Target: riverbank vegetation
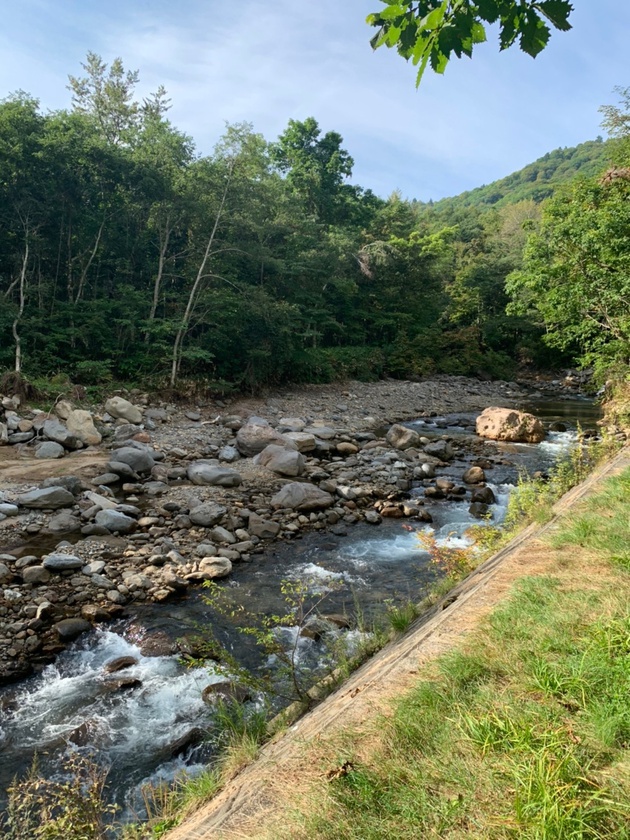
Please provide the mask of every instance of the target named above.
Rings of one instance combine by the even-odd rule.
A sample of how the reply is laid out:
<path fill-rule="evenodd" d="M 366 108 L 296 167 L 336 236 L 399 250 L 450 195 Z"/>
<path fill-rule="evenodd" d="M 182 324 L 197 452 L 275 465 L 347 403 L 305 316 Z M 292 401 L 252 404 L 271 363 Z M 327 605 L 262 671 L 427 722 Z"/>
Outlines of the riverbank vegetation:
<path fill-rule="evenodd" d="M 385 200 L 349 181 L 354 163 L 339 134 L 321 129 L 315 119 L 292 120 L 277 140 L 270 142 L 246 124 L 230 125 L 210 155 L 200 156 L 192 140 L 167 121 L 168 100 L 162 88 L 141 103 L 136 97 L 137 73 L 127 72 L 119 59 L 108 66 L 97 56 L 89 53 L 82 77 L 70 77 L 71 109 L 43 114 L 36 100 L 21 91 L 0 102 L 0 296 L 0 367 L 36 380 L 60 376 L 86 387 L 117 381 L 143 383 L 143 387 L 200 387 L 216 391 L 255 390 L 285 382 L 323 382 L 342 378 L 409 377 L 438 372 L 511 378 L 518 365 L 554 366 L 575 360 L 618 359 L 627 351 L 627 297 L 622 279 L 629 248 L 623 237 L 629 181 L 621 162 L 613 177 L 590 179 L 619 154 L 619 139 L 554 152 L 501 182 L 434 205 L 405 200 L 397 193 Z M 575 175 L 579 180 L 544 208 L 541 203 Z M 577 267 L 586 261 L 594 270 L 582 284 Z M 582 241 L 570 261 L 560 256 Z M 587 222 L 592 233 L 584 243 L 581 230 Z"/>
<path fill-rule="evenodd" d="M 511 596 L 463 646 L 433 664 L 410 694 L 393 702 L 391 714 L 369 722 L 368 731 L 336 733 L 334 743 L 319 744 L 317 760 L 322 763 L 321 779 L 294 812 L 273 828 L 273 837 L 361 838 L 414 837 L 424 833 L 450 837 L 619 838 L 630 837 L 630 800 L 628 777 L 630 730 L 626 699 L 630 684 L 627 599 L 630 592 L 627 549 L 630 539 L 627 512 L 630 470 L 606 482 L 602 491 L 558 523 L 549 538 L 548 550 L 555 552 L 545 576 L 522 579 Z M 330 766 L 343 768 L 343 772 L 325 774 Z"/>
<path fill-rule="evenodd" d="M 419 539 L 440 575 L 422 602 L 386 603 L 382 620 L 366 628 L 357 609 L 364 638 L 355 650 L 347 651 L 340 645 L 330 651 L 330 674 L 315 685 L 292 656 L 294 649 L 284 650 L 269 628 L 295 625 L 306 626 L 317 612 L 306 608 L 307 589 L 299 587 L 298 598 L 293 587 L 289 587 L 287 602 L 288 616 L 266 618 L 261 626 L 259 616 L 240 616 L 250 634 L 256 637 L 264 650 L 281 655 L 280 676 L 296 689 L 293 703 L 269 722 L 264 705 L 252 714 L 237 703 L 221 703 L 218 707 L 220 742 L 216 760 L 199 777 L 182 775 L 175 785 L 148 785 L 143 792 L 149 821 L 124 828 L 123 836 L 132 840 L 159 837 L 168 829 L 180 824 L 193 812 L 212 799 L 237 772 L 257 758 L 261 745 L 288 727 L 306 711 L 329 694 L 368 658 L 403 633 L 421 616 L 427 617 L 436 604 L 448 604 L 450 594 L 468 575 L 531 523 L 547 522 L 553 517 L 553 504 L 613 453 L 614 448 L 593 444 L 576 447 L 558 463 L 546 480 L 522 480 L 509 501 L 506 525 L 497 527 L 487 525 L 472 527 L 470 535 L 475 541 L 467 547 L 453 547 L 440 544 L 428 534 L 419 533 Z M 274 705 L 273 691 L 278 675 L 271 672 L 265 677 L 252 677 L 230 660 L 231 675 L 238 673 L 242 685 L 267 694 L 270 707 Z M 610 498 L 623 510 L 623 495 L 615 485 Z M 617 535 L 617 539 L 623 541 L 628 527 L 626 522 Z M 601 506 L 608 498 L 607 492 L 597 497 L 596 506 Z M 314 599 L 318 607 L 324 603 L 322 596 Z"/>

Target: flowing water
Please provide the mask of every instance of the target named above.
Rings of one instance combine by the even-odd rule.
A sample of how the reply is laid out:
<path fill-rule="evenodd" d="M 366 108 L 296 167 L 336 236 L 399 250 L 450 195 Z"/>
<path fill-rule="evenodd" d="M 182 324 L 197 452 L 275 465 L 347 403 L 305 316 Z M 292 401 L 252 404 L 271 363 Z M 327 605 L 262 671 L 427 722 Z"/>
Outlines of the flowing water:
<path fill-rule="evenodd" d="M 176 655 L 148 656 L 142 652 L 142 635 L 159 632 L 170 639 L 182 638 L 208 626 L 239 663 L 254 672 L 270 664 L 249 637 L 238 632 L 231 620 L 217 614 L 199 591 L 168 604 L 137 606 L 133 620 L 93 632 L 70 647 L 38 675 L 0 692 L 0 788 L 5 790 L 14 774 L 24 772 L 37 752 L 43 769 L 52 773 L 60 755 L 67 750 L 89 751 L 109 767 L 109 795 L 127 818 L 142 811 L 140 788 L 146 781 L 171 780 L 181 771 L 195 772 L 212 753 L 212 744 L 199 744 L 202 734 L 213 729 L 213 709 L 202 700 L 202 690 L 222 677 L 213 666 L 186 668 Z M 408 531 L 401 520 L 386 520 L 378 528 L 364 523 L 347 529 L 347 534 L 310 533 L 292 543 L 278 543 L 250 563 L 238 564 L 225 588 L 246 613 L 282 614 L 288 610 L 279 589 L 282 579 L 306 583 L 313 597 L 328 596 L 320 612 L 360 615 L 367 626 L 388 604 L 420 599 L 437 576 L 415 530 Z M 548 423 L 560 419 L 567 424 L 567 432 L 551 432 L 541 445 L 496 445 L 504 460 L 488 473 L 498 503 L 492 506 L 493 522 L 499 523 L 505 514 L 510 490 L 521 471 L 545 470 L 574 444 L 576 423 L 592 426 L 598 414 L 592 403 L 583 400 L 541 401 L 526 406 Z M 429 531 L 442 545 L 467 545 L 466 529 L 479 522 L 468 513 L 469 502 L 438 501 L 426 506 L 434 518 L 432 527 L 415 522 L 414 529 Z M 474 415 L 454 415 L 409 423 L 426 435 L 470 434 Z M 297 627 L 282 630 L 287 647 L 296 643 L 299 659 L 316 671 L 326 654 L 325 640 L 296 639 Z M 122 656 L 133 656 L 137 663 L 110 677 L 103 670 L 107 662 Z M 467 463 L 455 460 L 444 473 L 459 481 Z M 111 680 L 120 677 L 134 681 L 113 690 Z M 359 631 L 338 631 L 356 643 Z"/>

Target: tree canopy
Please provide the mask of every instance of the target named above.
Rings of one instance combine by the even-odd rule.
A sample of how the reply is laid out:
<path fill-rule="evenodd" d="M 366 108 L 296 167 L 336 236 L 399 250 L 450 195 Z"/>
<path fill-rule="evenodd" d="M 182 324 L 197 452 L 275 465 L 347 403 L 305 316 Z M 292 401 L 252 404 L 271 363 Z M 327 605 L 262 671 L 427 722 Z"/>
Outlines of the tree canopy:
<path fill-rule="evenodd" d="M 559 192 L 542 213 L 540 200 L 574 173 L 603 170 L 607 144 L 595 142 L 573 150 L 559 150 L 487 190 L 430 206 L 404 199 L 396 192 L 385 200 L 349 181 L 354 163 L 340 133 L 322 128 L 314 117 L 291 121 L 277 139 L 269 141 L 246 123 L 229 125 L 210 155 L 199 155 L 194 142 L 166 119 L 165 92 L 142 103 L 136 96 L 137 73 L 127 71 L 119 58 L 109 67 L 97 56 L 88 56 L 84 79 L 72 81 L 73 107 L 45 114 L 33 98 L 21 93 L 0 102 L 0 367 L 20 369 L 28 376 L 65 374 L 87 387 L 114 378 L 155 387 L 201 383 L 216 390 L 259 389 L 284 382 L 327 381 L 342 377 L 418 376 L 435 372 L 511 376 L 518 362 L 558 363 L 578 352 L 617 352 L 624 344 L 627 327 L 627 201 L 625 105 L 606 113 L 620 138 L 614 141 L 617 176 L 608 183 L 597 177 Z M 509 290 L 519 303 L 508 313 Z"/>
<path fill-rule="evenodd" d="M 443 73 L 453 54 L 459 59 L 463 56 L 472 57 L 474 46 L 487 40 L 486 25 L 498 24 L 500 50 L 507 49 L 517 43 L 522 51 L 535 58 L 547 45 L 551 35 L 550 25 L 563 32 L 572 28 L 568 20 L 574 6 L 567 0 L 381 0 L 386 8 L 368 15 L 367 22 L 378 29 L 371 42 L 374 49 L 383 45 L 397 49 L 398 53 L 418 67 L 415 85 L 419 85 L 428 66 L 437 73 Z"/>

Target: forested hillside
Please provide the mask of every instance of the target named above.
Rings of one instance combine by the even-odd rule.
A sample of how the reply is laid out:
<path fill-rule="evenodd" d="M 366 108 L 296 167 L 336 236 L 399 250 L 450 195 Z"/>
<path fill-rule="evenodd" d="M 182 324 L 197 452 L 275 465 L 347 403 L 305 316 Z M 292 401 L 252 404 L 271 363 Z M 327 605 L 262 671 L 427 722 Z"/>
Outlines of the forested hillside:
<path fill-rule="evenodd" d="M 439 211 L 450 211 L 463 207 L 500 207 L 526 200 L 540 202 L 552 196 L 557 188 L 570 182 L 577 176 L 587 178 L 595 176 L 602 172 L 610 162 L 613 151 L 611 142 L 600 139 L 593 141 L 588 141 L 571 148 L 560 148 L 546 154 L 534 162 L 506 177 L 492 183 L 428 205 Z"/>
<path fill-rule="evenodd" d="M 314 118 L 291 122 L 279 138 L 271 143 L 246 124 L 230 125 L 210 156 L 199 156 L 192 141 L 167 120 L 167 100 L 163 90 L 141 103 L 135 97 L 137 74 L 126 72 L 119 59 L 108 68 L 96 55 L 88 55 L 84 77 L 71 78 L 72 108 L 44 114 L 36 101 L 21 92 L 0 103 L 0 366 L 33 377 L 61 373 L 86 386 L 114 379 L 162 386 L 194 379 L 214 389 L 256 389 L 274 383 L 388 375 L 402 377 L 438 372 L 510 376 L 518 363 L 554 364 L 574 358 L 581 336 L 574 335 L 550 348 L 541 342 L 545 320 L 535 306 L 520 306 L 507 315 L 506 277 L 521 269 L 527 235 L 540 224 L 541 206 L 525 191 L 539 182 L 543 191 L 576 170 L 592 172 L 605 163 L 607 145 L 597 142 L 558 152 L 505 180 L 503 200 L 468 205 L 460 199 L 430 209 L 392 195 L 387 201 L 349 182 L 354 161 L 336 131 L 322 132 Z"/>

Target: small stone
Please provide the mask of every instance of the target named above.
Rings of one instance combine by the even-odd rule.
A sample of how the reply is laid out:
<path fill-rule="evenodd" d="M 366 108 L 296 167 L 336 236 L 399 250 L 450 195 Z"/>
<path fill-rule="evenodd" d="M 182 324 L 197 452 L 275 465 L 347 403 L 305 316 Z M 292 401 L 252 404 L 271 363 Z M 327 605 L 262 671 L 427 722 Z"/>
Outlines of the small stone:
<path fill-rule="evenodd" d="M 115 673 L 138 664 L 137 658 L 130 656 L 121 656 L 107 662 L 104 666 L 104 671 L 107 673 Z"/>

